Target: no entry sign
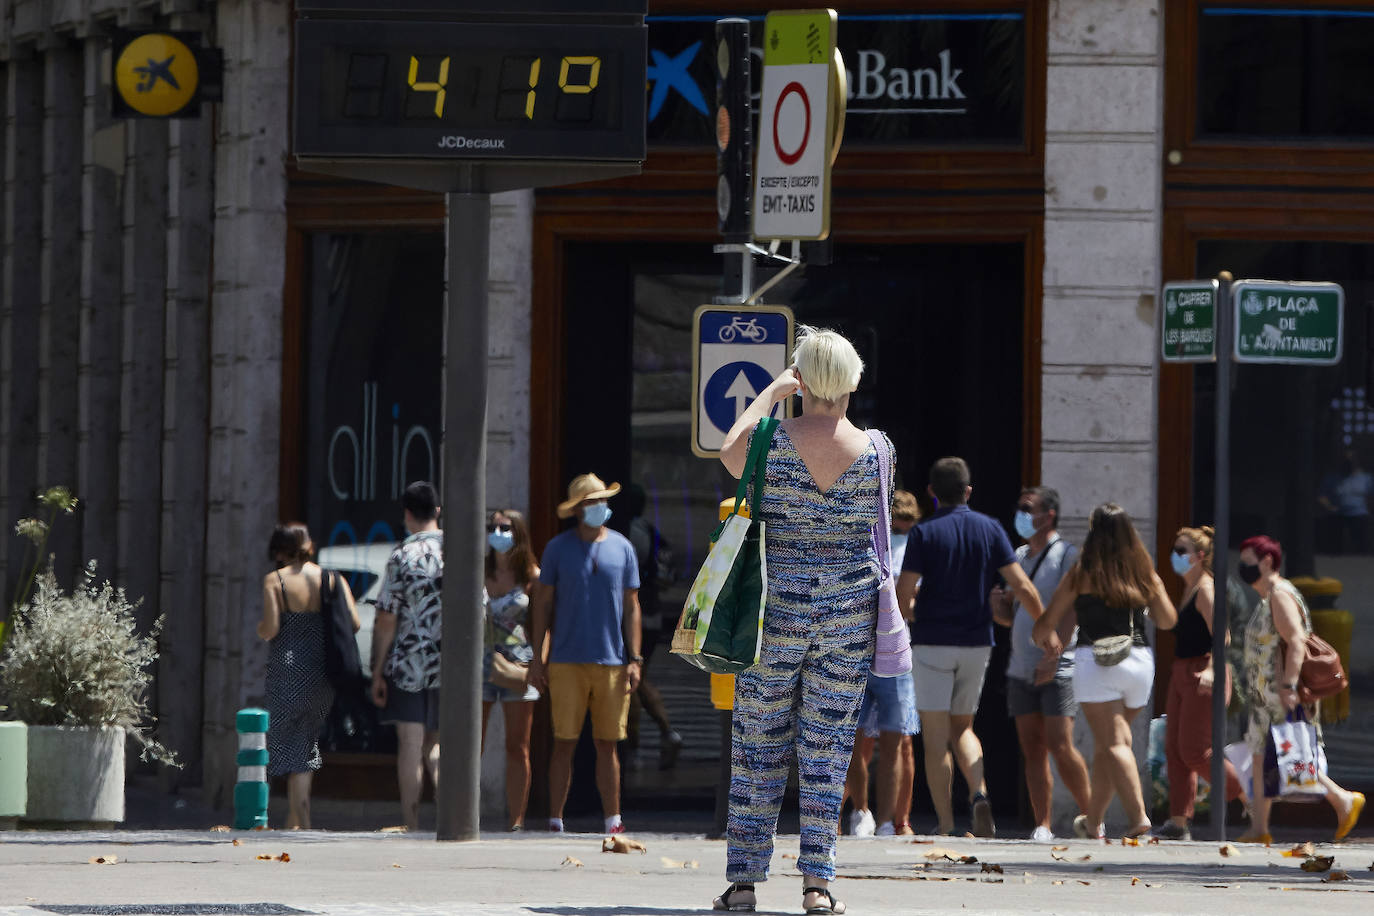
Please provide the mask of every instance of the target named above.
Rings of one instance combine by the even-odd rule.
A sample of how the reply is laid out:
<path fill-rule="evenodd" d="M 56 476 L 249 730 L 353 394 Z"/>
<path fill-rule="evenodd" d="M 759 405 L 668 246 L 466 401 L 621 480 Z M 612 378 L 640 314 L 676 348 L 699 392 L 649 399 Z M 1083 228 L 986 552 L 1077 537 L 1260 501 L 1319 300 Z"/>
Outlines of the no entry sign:
<path fill-rule="evenodd" d="M 832 10 L 805 10 L 768 13 L 764 29 L 764 66 L 760 104 L 760 122 L 754 198 L 754 237 L 762 239 L 824 239 L 829 233 L 830 168 L 833 144 L 837 143 L 835 124 L 844 95 L 834 98 L 836 13 Z"/>

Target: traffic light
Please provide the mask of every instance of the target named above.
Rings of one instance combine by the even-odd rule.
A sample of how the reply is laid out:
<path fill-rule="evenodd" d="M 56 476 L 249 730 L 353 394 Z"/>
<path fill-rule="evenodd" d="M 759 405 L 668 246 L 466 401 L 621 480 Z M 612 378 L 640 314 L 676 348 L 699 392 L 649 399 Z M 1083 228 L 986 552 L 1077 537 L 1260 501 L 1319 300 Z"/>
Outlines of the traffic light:
<path fill-rule="evenodd" d="M 752 160 L 751 63 L 748 20 L 732 18 L 716 20 L 716 131 L 718 155 L 717 210 L 721 235 L 726 242 L 741 243 L 751 240 Z"/>

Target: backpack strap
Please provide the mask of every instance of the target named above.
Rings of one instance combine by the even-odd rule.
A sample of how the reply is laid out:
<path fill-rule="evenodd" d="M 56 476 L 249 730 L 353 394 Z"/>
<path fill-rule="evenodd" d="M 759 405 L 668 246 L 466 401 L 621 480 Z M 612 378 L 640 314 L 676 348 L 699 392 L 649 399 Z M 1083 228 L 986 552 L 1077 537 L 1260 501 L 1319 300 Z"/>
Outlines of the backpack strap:
<path fill-rule="evenodd" d="M 770 415 L 761 419 L 755 427 L 745 468 L 741 476 L 737 489 L 735 504 L 731 511 L 730 516 L 737 515 L 741 506 L 749 497 L 751 518 L 757 518 L 762 490 L 765 484 L 766 470 L 766 459 L 774 433 L 779 421 Z M 712 536 L 713 543 L 724 528 L 723 521 Z M 752 483 L 753 487 L 752 497 L 749 488 Z"/>

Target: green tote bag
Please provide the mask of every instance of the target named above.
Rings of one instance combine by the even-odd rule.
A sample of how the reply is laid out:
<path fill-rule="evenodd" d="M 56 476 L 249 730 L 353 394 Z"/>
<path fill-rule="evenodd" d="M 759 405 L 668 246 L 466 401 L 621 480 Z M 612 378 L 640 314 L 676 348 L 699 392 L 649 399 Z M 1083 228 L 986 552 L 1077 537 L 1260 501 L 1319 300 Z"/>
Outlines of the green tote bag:
<path fill-rule="evenodd" d="M 672 642 L 671 651 L 701 669 L 715 673 L 737 673 L 758 663 L 762 639 L 762 625 L 767 593 L 765 524 L 759 519 L 759 506 L 764 485 L 767 453 L 778 421 L 768 416 L 757 425 L 732 512 L 712 534 L 713 545 L 692 586 Z M 751 480 L 754 487 L 748 517 L 739 514 Z"/>

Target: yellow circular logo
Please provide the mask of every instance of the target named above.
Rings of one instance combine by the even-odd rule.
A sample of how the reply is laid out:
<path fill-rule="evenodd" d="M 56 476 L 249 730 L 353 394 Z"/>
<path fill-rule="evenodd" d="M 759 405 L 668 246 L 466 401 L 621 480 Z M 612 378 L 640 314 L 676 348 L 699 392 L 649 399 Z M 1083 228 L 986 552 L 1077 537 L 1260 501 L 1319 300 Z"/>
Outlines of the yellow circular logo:
<path fill-rule="evenodd" d="M 139 113 L 152 116 L 168 116 L 176 113 L 186 106 L 194 96 L 198 85 L 198 65 L 193 51 L 184 43 L 171 35 L 152 33 L 138 36 L 124 48 L 115 64 L 116 86 L 122 100 Z"/>

